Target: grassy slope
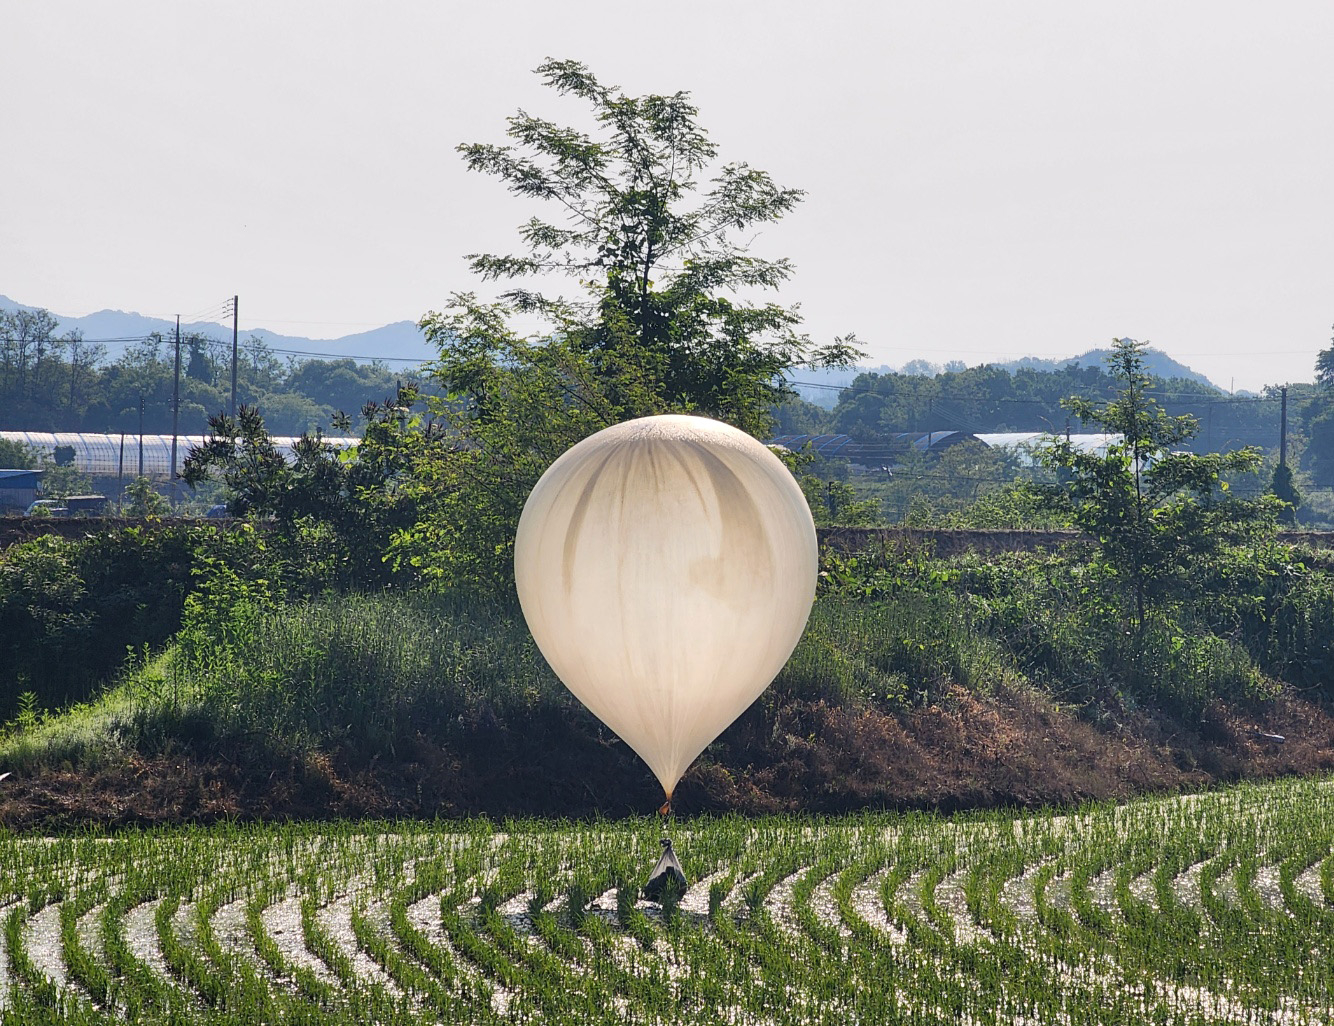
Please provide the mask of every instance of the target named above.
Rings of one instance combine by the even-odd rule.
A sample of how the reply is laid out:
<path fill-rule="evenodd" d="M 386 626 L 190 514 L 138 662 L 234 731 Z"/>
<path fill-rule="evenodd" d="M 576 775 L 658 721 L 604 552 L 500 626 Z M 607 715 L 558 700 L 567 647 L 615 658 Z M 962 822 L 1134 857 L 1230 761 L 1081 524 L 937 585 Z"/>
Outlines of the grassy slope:
<path fill-rule="evenodd" d="M 436 597 L 352 597 L 279 607 L 241 606 L 135 670 L 97 701 L 9 734 L 0 744 L 0 766 L 16 774 L 0 786 L 0 820 L 15 827 L 287 816 L 523 814 L 561 815 L 634 814 L 655 807 L 661 795 L 643 763 L 574 701 L 542 662 L 513 609 Z M 677 792 L 680 811 L 838 811 L 868 807 L 1038 806 L 1334 768 L 1334 721 L 1317 706 L 1288 694 L 1264 703 L 1213 703 L 1188 714 L 1126 702 L 1095 717 L 1033 682 L 1008 647 L 940 596 L 912 596 L 869 603 L 822 596 L 802 644 L 776 683 L 699 760 Z M 1259 734 L 1284 734 L 1285 744 L 1266 742 Z"/>

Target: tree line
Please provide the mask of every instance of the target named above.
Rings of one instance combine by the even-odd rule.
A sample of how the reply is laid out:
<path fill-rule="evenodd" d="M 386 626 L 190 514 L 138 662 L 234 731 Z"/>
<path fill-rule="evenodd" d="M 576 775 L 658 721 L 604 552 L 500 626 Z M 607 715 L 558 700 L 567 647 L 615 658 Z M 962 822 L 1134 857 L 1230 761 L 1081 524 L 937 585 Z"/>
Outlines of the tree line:
<path fill-rule="evenodd" d="M 85 340 L 78 330 L 60 333 L 58 320 L 47 310 L 0 311 L 0 430 L 122 432 L 166 433 L 172 431 L 175 360 L 175 337 L 153 334 L 133 342 L 117 357 L 110 360 L 104 343 Z M 240 342 L 237 364 L 237 401 L 260 409 L 270 430 L 282 436 L 329 429 L 339 410 L 357 422 L 365 403 L 392 395 L 400 383 L 419 383 L 418 372 L 395 371 L 380 363 L 359 363 L 351 359 L 280 359 L 259 336 L 252 336 Z M 179 432 L 198 435 L 206 431 L 208 417 L 231 406 L 231 344 L 193 332 L 181 336 Z"/>
<path fill-rule="evenodd" d="M 1073 394 L 1093 400 L 1112 398 L 1120 383 L 1102 367 L 1073 365 L 1053 370 L 983 366 L 949 369 L 930 376 L 901 372 L 866 372 L 840 391 L 836 405 L 830 411 L 806 402 L 792 404 L 780 413 L 785 433 L 845 433 L 863 442 L 884 442 L 899 432 L 954 430 L 975 433 L 1040 431 L 1058 434 L 1096 430 L 1061 405 Z M 1200 430 L 1190 445 L 1198 451 L 1226 451 L 1249 444 L 1272 449 L 1279 441 L 1280 402 L 1276 388 L 1258 396 L 1232 396 L 1209 385 L 1188 379 L 1153 377 L 1149 391 L 1172 415 L 1194 415 Z M 1290 419 L 1299 426 L 1310 385 L 1291 390 Z"/>

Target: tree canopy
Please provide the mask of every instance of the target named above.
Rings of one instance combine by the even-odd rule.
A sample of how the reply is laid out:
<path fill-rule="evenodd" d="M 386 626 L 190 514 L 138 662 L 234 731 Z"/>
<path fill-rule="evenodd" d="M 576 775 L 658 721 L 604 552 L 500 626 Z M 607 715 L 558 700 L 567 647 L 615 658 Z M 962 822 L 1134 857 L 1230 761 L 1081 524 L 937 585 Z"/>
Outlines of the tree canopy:
<path fill-rule="evenodd" d="M 1247 502 L 1230 497 L 1228 475 L 1255 473 L 1260 467 L 1262 453 L 1250 447 L 1226 453 L 1194 453 L 1178 448 L 1198 430 L 1198 422 L 1189 415 L 1169 416 L 1147 392 L 1150 382 L 1141 362 L 1143 343 L 1128 338 L 1115 340 L 1108 365 L 1120 388 L 1116 397 L 1101 402 L 1074 396 L 1064 404 L 1074 417 L 1119 437 L 1101 452 L 1085 450 L 1062 440 L 1039 454 L 1046 464 L 1064 473 L 1065 483 L 1052 491 L 1070 509 L 1074 523 L 1099 542 L 1108 571 L 1122 583 L 1133 601 L 1132 620 L 1140 630 L 1151 607 L 1202 583 L 1202 563 L 1221 547 L 1244 538 L 1253 528 L 1272 526 L 1277 509 L 1272 497 Z"/>
<path fill-rule="evenodd" d="M 20 310 L 11 314 L 0 310 L 0 430 L 118 432 L 164 433 L 171 430 L 174 365 L 173 339 L 153 334 L 130 345 L 110 362 L 103 344 L 84 340 L 77 332 L 58 333 L 59 321 L 46 310 Z M 238 401 L 261 408 L 267 428 L 280 436 L 327 429 L 340 409 L 355 418 L 365 404 L 393 394 L 398 383 L 421 385 L 415 371 L 392 371 L 382 363 L 359 363 L 350 359 L 280 360 L 257 335 L 241 341 L 238 368 Z M 201 334 L 183 333 L 179 430 L 185 434 L 203 433 L 210 414 L 230 407 L 230 344 Z"/>
<path fill-rule="evenodd" d="M 520 227 L 521 251 L 515 255 L 471 254 L 470 267 L 484 280 L 507 284 L 495 302 L 484 302 L 471 292 L 455 293 L 445 310 L 428 314 L 420 324 L 442 355 L 434 369 L 448 396 L 429 405 L 448 442 L 422 453 L 413 478 L 424 499 L 421 520 L 394 538 L 393 558 L 439 579 L 509 580 L 513 532 L 527 494 L 547 465 L 579 439 L 626 418 L 672 412 L 702 412 L 767 438 L 776 405 L 794 394 L 784 374 L 804 363 L 841 366 L 858 356 L 852 335 L 819 346 L 798 331 L 797 309 L 749 298 L 754 292 L 777 289 L 792 273 L 789 261 L 752 255 L 743 233 L 781 218 L 802 196 L 742 162 L 715 166 L 717 149 L 697 122 L 697 112 L 686 93 L 632 97 L 601 83 L 578 62 L 548 60 L 536 72 L 556 94 L 583 102 L 598 126 L 597 137 L 521 111 L 509 119 L 509 144 L 466 144 L 458 148 L 470 168 L 499 178 L 513 194 L 554 209 L 554 218 L 532 217 Z M 578 284 L 574 297 L 541 292 L 533 279 L 551 275 L 571 277 Z M 527 335 L 516 326 L 522 317 L 537 317 L 541 329 Z"/>
<path fill-rule="evenodd" d="M 820 346 L 798 332 L 797 308 L 744 298 L 758 291 L 778 289 L 793 273 L 789 260 L 753 256 L 743 238 L 758 226 L 778 221 L 802 199 L 802 191 L 778 186 L 765 172 L 736 161 L 716 166 L 718 149 L 701 126 L 688 93 L 633 97 L 600 82 L 582 63 L 566 60 L 547 60 L 536 71 L 548 88 L 585 103 L 599 128 L 597 137 L 521 111 L 509 118 L 509 144 L 468 143 L 459 147 L 469 168 L 499 178 L 515 196 L 542 201 L 556 217 L 531 217 L 519 230 L 524 249 L 518 254 L 473 254 L 467 259 L 482 279 L 512 283 L 487 313 L 493 318 L 532 312 L 546 317 L 549 337 L 562 339 L 587 364 L 619 417 L 672 410 L 706 412 L 759 435 L 769 431 L 772 406 L 793 394 L 782 374 L 798 364 L 845 365 L 857 356 L 852 335 Z M 443 348 L 442 376 L 468 382 L 478 332 L 461 352 L 455 345 L 459 321 L 434 313 L 422 322 L 429 337 Z M 576 279 L 580 293 L 574 300 L 538 291 L 529 280 L 552 273 Z M 480 326 L 475 297 L 459 295 L 450 308 Z"/>

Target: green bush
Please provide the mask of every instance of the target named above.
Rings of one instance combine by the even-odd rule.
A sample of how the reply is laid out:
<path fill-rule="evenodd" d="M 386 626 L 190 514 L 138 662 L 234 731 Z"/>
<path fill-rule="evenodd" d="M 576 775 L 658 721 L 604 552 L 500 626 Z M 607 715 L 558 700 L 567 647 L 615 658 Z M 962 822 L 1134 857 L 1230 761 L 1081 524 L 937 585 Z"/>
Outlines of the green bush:
<path fill-rule="evenodd" d="M 1139 650 L 1130 655 L 1124 676 L 1136 689 L 1161 705 L 1185 713 L 1198 713 L 1215 700 L 1252 702 L 1274 697 L 1275 685 L 1256 668 L 1245 648 L 1229 640 L 1178 622 L 1160 619 L 1151 622 Z"/>
<path fill-rule="evenodd" d="M 969 607 L 946 594 L 907 593 L 863 603 L 841 595 L 825 595 L 814 605 L 805 635 L 775 683 L 774 695 L 839 704 L 869 702 L 891 708 L 902 708 L 934 701 L 955 685 L 984 694 L 1016 677 L 1012 660 L 1000 644 L 976 630 Z"/>
<path fill-rule="evenodd" d="M 946 528 L 980 530 L 1052 530 L 1072 527 L 1069 514 L 1054 508 L 1036 491 L 1026 483 L 1006 485 L 984 493 L 973 502 L 961 509 L 948 511 L 928 519 L 923 525 Z"/>
<path fill-rule="evenodd" d="M 132 528 L 71 539 L 48 536 L 13 545 L 0 553 L 0 719 L 15 715 L 19 694 L 31 692 L 40 708 L 57 708 L 88 697 L 124 663 L 127 646 L 161 645 L 178 630 L 184 597 L 190 587 L 191 567 L 200 529 L 181 526 Z"/>
<path fill-rule="evenodd" d="M 0 619 L 7 720 L 22 710 L 31 723 L 45 710 L 86 698 L 135 649 L 136 668 L 115 696 L 114 743 L 152 752 L 222 738 L 250 737 L 273 751 L 336 750 L 373 757 L 425 737 L 449 748 L 452 738 L 485 746 L 490 736 L 521 747 L 530 730 L 600 744 L 598 730 L 543 662 L 513 601 L 475 593 L 302 594 L 321 582 L 291 569 L 284 540 L 247 524 L 227 530 L 162 526 L 66 541 L 50 537 L 12 548 L 0 556 Z M 1071 554 L 1012 553 L 937 559 L 920 550 L 881 546 L 849 556 L 825 555 L 821 588 L 804 636 L 764 700 L 768 707 L 794 700 L 898 710 L 943 700 L 959 688 L 977 694 L 1028 684 L 1096 716 L 1140 703 L 1192 715 L 1216 699 L 1259 702 L 1272 696 L 1280 681 L 1322 685 L 1334 626 L 1334 580 L 1313 555 L 1304 562 L 1284 548 L 1228 551 L 1201 567 L 1198 596 L 1159 605 L 1138 633 L 1106 565 Z M 152 654 L 180 626 L 161 660 Z"/>
<path fill-rule="evenodd" d="M 205 610 L 230 609 L 235 597 L 228 589 L 243 585 L 275 602 L 303 598 L 350 586 L 359 576 L 350 569 L 345 547 L 334 540 L 327 525 L 305 520 L 285 533 L 243 523 L 202 525 L 159 521 L 72 538 L 47 535 L 0 551 L 0 723 L 14 716 L 19 694 L 34 693 L 38 708 L 52 710 L 88 699 L 124 665 L 127 649 L 161 648 L 181 629 L 183 612 L 193 601 L 198 636 L 225 626 L 220 620 L 206 624 Z"/>
<path fill-rule="evenodd" d="M 177 693 L 184 703 L 207 709 L 219 733 L 238 732 L 285 739 L 299 746 L 341 746 L 369 752 L 388 750 L 424 731 L 442 742 L 465 727 L 488 719 L 517 722 L 536 708 L 573 701 L 545 665 L 514 607 L 470 597 L 390 594 L 331 596 L 288 604 L 277 602 L 262 583 L 234 579 L 223 586 L 215 575 L 211 591 L 191 596 L 176 658 Z"/>
<path fill-rule="evenodd" d="M 911 698 L 907 677 L 876 665 L 869 655 L 881 640 L 882 624 L 877 608 L 837 598 L 824 598 L 815 604 L 803 638 L 773 685 L 769 701 L 780 702 L 795 698 L 841 705 L 868 700 L 880 700 L 896 705 L 907 705 Z"/>
<path fill-rule="evenodd" d="M 1233 549 L 1201 566 L 1195 600 L 1159 605 L 1139 631 L 1112 570 L 1102 560 L 1040 553 L 968 554 L 951 560 L 933 559 L 914 551 L 895 553 L 883 548 L 828 561 L 824 590 L 876 619 L 874 628 L 845 612 L 850 628 L 839 636 L 837 651 L 845 662 L 853 655 L 919 701 L 936 698 L 951 682 L 980 693 L 1007 679 L 1024 679 L 1062 701 L 1096 712 L 1106 706 L 1145 703 L 1183 714 L 1195 714 L 1214 699 L 1260 701 L 1275 694 L 1279 649 L 1315 658 L 1328 644 L 1327 616 L 1334 613 L 1334 591 L 1274 570 L 1275 553 Z M 1290 593 L 1266 606 L 1263 597 L 1277 579 L 1309 589 L 1308 602 L 1299 609 Z M 829 693 L 868 693 L 853 676 L 825 669 Z M 1250 639 L 1242 628 L 1247 615 L 1264 626 Z M 826 658 L 821 666 L 838 668 L 834 658 Z"/>
<path fill-rule="evenodd" d="M 1062 558 L 1014 554 L 989 563 L 976 556 L 968 557 L 960 584 L 972 594 L 979 628 L 998 640 L 1011 654 L 1018 668 L 1034 683 L 1064 702 L 1087 706 L 1118 687 L 1113 656 L 1124 633 L 1115 605 L 1108 599 L 1104 581 L 1096 566 L 1070 562 Z"/>
<path fill-rule="evenodd" d="M 577 704 L 546 666 L 514 605 L 469 595 L 419 593 L 329 596 L 285 604 L 262 581 L 241 579 L 223 564 L 204 564 L 209 586 L 187 598 L 185 620 L 171 662 L 172 679 L 139 704 L 174 718 L 193 708 L 218 736 L 251 735 L 294 746 L 364 752 L 391 751 L 422 733 L 442 744 L 490 722 L 515 730 L 518 724 L 552 716 L 567 720 Z M 817 601 L 805 636 L 770 692 L 768 701 L 815 700 L 901 708 L 931 700 L 953 685 L 984 693 L 1014 676 L 1011 659 L 995 640 L 976 633 L 964 608 L 941 597 L 911 596 L 869 605 L 829 596 Z M 145 719 L 136 730 L 161 733 Z"/>
<path fill-rule="evenodd" d="M 1238 606 L 1234 614 L 1239 633 L 1255 661 L 1268 673 L 1301 688 L 1318 690 L 1327 697 L 1334 696 L 1334 579 L 1328 569 L 1311 566 L 1292 552 L 1288 559 L 1273 569 L 1257 587 L 1252 600 Z"/>

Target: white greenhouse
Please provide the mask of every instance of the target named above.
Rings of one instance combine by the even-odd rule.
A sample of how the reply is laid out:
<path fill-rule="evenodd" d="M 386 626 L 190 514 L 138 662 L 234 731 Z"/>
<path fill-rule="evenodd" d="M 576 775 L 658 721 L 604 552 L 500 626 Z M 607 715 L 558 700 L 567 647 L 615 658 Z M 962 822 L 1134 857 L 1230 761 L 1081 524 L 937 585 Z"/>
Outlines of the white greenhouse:
<path fill-rule="evenodd" d="M 72 467 L 91 476 L 136 476 L 140 471 L 140 447 L 142 439 L 142 468 L 145 475 L 156 478 L 169 478 L 171 469 L 172 435 L 105 434 L 81 432 L 0 431 L 0 438 L 25 444 L 54 462 L 58 447 L 71 447 L 74 452 Z M 177 473 L 181 469 L 191 448 L 203 445 L 206 435 L 177 435 Z M 290 459 L 292 450 L 300 438 L 275 436 L 271 439 L 280 454 Z M 353 437 L 325 437 L 321 440 L 339 448 L 356 446 L 361 439 Z"/>
<path fill-rule="evenodd" d="M 1010 449 L 1019 454 L 1021 463 L 1031 466 L 1033 462 L 1033 453 L 1039 448 L 1060 441 L 1068 440 L 1073 448 L 1100 455 L 1105 454 L 1108 446 L 1122 442 L 1121 434 L 1095 433 L 1074 433 L 1067 435 L 1055 435 L 1049 432 L 1008 432 L 1004 433 L 978 433 L 973 437 L 990 447 Z"/>

